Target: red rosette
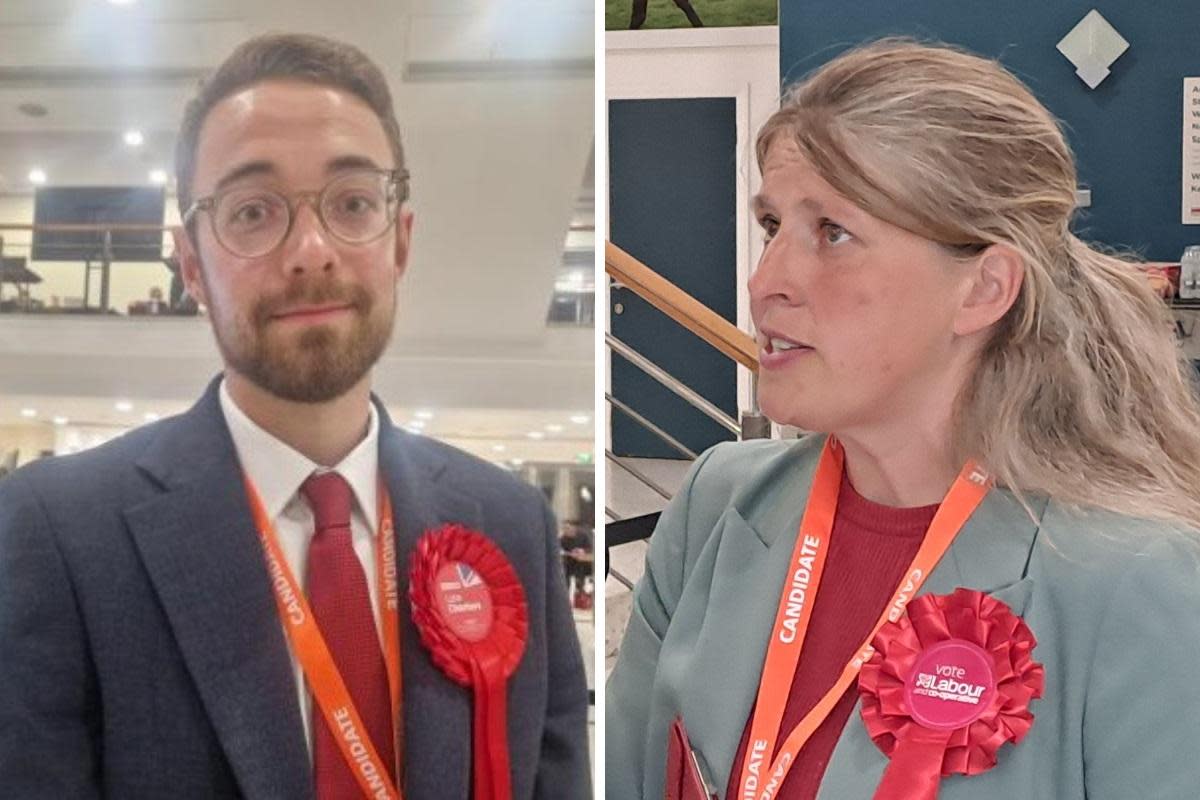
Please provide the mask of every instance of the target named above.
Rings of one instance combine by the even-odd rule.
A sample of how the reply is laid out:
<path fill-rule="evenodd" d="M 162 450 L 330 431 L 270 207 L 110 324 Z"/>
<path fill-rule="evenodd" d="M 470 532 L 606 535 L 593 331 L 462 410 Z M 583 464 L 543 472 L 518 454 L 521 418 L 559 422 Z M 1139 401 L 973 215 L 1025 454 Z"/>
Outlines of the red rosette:
<path fill-rule="evenodd" d="M 873 640 L 874 654 L 862 668 L 858 679 L 863 721 L 872 740 L 891 761 L 874 796 L 875 800 L 933 800 L 941 777 L 954 774 L 977 775 L 996 765 L 998 751 L 1006 742 L 1020 743 L 1034 723 L 1029 703 L 1044 693 L 1044 669 L 1031 655 L 1037 640 L 1026 624 L 1006 604 L 982 592 L 961 588 L 949 595 L 923 595 L 909 602 L 906 614 L 882 627 Z"/>
<path fill-rule="evenodd" d="M 463 686 L 472 686 L 472 662 L 480 655 L 479 650 L 488 650 L 501 664 L 506 678 L 514 672 L 522 657 L 528 633 L 528 617 L 524 590 L 514 569 L 500 549 L 484 535 L 459 524 L 447 524 L 422 536 L 411 559 L 410 576 L 410 595 L 414 623 L 435 664 L 453 680 Z M 483 580 L 490 591 L 493 610 L 491 629 L 486 639 L 479 642 L 469 642 L 456 635 L 434 600 L 434 580 L 443 567 L 456 563 L 467 563 Z"/>
<path fill-rule="evenodd" d="M 447 524 L 420 537 L 411 560 L 409 590 L 413 622 L 433 661 L 452 681 L 472 689 L 474 704 L 474 800 L 508 800 L 512 797 L 507 738 L 507 681 L 522 659 L 528 635 L 528 615 L 524 590 L 514 568 L 497 545 L 481 533 L 458 524 Z"/>

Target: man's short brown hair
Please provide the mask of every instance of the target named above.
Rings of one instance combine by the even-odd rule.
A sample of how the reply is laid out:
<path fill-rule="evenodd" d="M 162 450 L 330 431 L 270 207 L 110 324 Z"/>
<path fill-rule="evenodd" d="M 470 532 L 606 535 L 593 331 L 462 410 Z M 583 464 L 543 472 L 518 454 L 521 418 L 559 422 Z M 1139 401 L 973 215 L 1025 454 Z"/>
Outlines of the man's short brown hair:
<path fill-rule="evenodd" d="M 175 168 L 179 209 L 182 216 L 192 203 L 192 188 L 199 134 L 207 115 L 215 105 L 241 89 L 266 80 L 296 80 L 344 90 L 362 99 L 379 118 L 392 151 L 396 170 L 405 168 L 403 150 L 390 92 L 382 72 L 362 51 L 351 45 L 323 37 L 300 34 L 269 34 L 253 38 L 240 45 L 214 72 L 201 83 L 195 95 L 186 105 L 175 149 Z"/>

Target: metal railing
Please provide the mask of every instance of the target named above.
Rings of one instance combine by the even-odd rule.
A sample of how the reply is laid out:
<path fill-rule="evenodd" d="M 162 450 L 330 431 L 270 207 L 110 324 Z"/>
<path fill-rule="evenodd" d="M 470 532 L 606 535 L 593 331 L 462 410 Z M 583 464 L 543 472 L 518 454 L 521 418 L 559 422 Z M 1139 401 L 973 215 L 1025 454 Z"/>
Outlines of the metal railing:
<path fill-rule="evenodd" d="M 741 436 L 741 425 L 734 419 L 664 370 L 606 331 L 605 342 L 608 347 L 701 412 L 736 435 Z"/>
<path fill-rule="evenodd" d="M 649 430 L 670 446 L 680 452 L 691 461 L 698 457 L 697 453 L 680 442 L 658 426 L 637 412 L 629 406 L 606 392 L 605 397 L 607 402 Z"/>

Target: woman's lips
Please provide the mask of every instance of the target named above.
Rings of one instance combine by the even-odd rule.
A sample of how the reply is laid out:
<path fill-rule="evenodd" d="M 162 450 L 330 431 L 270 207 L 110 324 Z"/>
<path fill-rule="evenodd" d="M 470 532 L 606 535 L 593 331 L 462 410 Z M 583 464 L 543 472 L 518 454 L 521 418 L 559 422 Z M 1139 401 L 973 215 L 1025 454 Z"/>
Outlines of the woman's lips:
<path fill-rule="evenodd" d="M 777 369 L 792 365 L 815 350 L 811 347 L 780 337 L 768 336 L 760 338 L 759 357 L 760 367 L 769 370 Z"/>

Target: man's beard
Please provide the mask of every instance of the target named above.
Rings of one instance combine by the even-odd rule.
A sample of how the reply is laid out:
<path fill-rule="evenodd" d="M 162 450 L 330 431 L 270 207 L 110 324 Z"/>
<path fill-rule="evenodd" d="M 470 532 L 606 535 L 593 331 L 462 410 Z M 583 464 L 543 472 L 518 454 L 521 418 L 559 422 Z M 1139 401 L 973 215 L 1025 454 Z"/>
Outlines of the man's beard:
<path fill-rule="evenodd" d="M 245 377 L 260 388 L 282 399 L 303 403 L 321 403 L 340 397 L 356 385 L 378 360 L 386 348 L 393 329 L 394 314 L 373 315 L 377 300 L 363 286 L 325 282 L 319 284 L 295 283 L 281 294 L 260 299 L 249 312 L 249 319 L 239 316 L 229 319 L 216 307 L 212 308 L 214 333 L 227 366 Z M 332 325 L 317 325 L 285 337 L 277 328 L 281 325 L 271 317 L 289 308 L 328 304 L 347 305 L 353 316 L 350 329 L 343 333 Z"/>

